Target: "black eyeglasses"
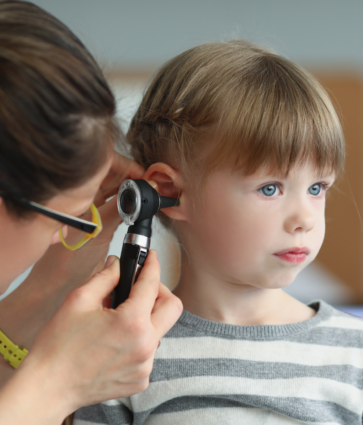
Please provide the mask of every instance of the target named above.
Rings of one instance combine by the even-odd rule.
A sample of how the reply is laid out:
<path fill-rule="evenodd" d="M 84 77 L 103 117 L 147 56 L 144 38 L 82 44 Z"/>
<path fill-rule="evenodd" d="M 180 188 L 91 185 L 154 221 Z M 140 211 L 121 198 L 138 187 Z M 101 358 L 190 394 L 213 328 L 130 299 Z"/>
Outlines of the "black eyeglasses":
<path fill-rule="evenodd" d="M 46 207 L 40 204 L 30 201 L 24 199 L 16 198 L 0 192 L 0 196 L 6 197 L 28 209 L 36 212 L 82 231 L 86 233 L 79 242 L 71 246 L 67 244 L 62 233 L 62 229 L 59 231 L 63 245 L 70 250 L 75 250 L 81 247 L 91 239 L 96 237 L 102 229 L 102 224 L 100 216 L 96 207 L 93 203 L 90 208 L 92 213 L 92 221 L 88 221 L 59 212 Z"/>

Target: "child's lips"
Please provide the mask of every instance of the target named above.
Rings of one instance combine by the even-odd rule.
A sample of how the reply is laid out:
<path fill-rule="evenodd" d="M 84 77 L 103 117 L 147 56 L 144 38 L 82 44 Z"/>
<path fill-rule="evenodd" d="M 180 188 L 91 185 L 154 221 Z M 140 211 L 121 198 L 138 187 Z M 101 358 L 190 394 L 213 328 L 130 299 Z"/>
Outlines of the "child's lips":
<path fill-rule="evenodd" d="M 273 255 L 282 260 L 292 263 L 301 263 L 305 261 L 307 256 L 308 254 L 309 256 L 310 250 L 306 247 L 292 247 L 294 248 L 289 248 L 278 252 L 273 254 Z"/>

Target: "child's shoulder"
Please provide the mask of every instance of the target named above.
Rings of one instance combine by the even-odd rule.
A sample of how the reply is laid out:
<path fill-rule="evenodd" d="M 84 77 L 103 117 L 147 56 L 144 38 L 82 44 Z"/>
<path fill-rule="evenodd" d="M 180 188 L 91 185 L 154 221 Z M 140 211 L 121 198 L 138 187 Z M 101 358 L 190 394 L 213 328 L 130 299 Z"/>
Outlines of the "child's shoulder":
<path fill-rule="evenodd" d="M 321 320 L 319 322 L 317 326 L 322 327 L 327 327 L 351 330 L 363 331 L 363 318 L 357 316 L 353 313 L 358 313 L 358 309 L 350 309 L 346 311 L 334 307 L 323 301 L 317 301 L 309 305 L 314 308 L 318 308 L 317 313 L 321 316 Z M 363 313 L 363 307 L 362 310 Z"/>
<path fill-rule="evenodd" d="M 336 352 L 349 352 L 351 356 L 352 354 L 360 356 L 363 349 L 363 319 L 338 309 L 322 301 L 318 301 L 309 305 L 318 310 L 314 320 L 315 324 L 305 336 L 307 343 L 314 345 L 329 347 Z"/>

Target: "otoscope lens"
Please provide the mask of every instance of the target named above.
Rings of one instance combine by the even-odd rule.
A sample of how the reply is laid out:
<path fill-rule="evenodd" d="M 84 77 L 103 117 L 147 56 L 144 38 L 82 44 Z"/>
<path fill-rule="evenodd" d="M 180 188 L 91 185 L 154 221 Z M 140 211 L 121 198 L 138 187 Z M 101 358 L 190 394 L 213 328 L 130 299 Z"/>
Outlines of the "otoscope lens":
<path fill-rule="evenodd" d="M 130 215 L 134 213 L 136 209 L 136 195 L 133 189 L 127 189 L 122 193 L 120 202 L 122 211 L 126 214 Z"/>

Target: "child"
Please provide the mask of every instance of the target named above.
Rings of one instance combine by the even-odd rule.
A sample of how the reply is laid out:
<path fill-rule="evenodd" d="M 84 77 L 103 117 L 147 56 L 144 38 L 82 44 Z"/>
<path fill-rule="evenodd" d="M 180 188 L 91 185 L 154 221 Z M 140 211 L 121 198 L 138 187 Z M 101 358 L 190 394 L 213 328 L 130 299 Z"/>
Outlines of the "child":
<path fill-rule="evenodd" d="M 339 121 L 327 94 L 312 76 L 289 61 L 250 43 L 239 40 L 199 46 L 183 53 L 166 64 L 153 81 L 131 123 L 128 138 L 134 158 L 148 170 L 143 178 L 157 181 L 161 195 L 180 197 L 180 206 L 167 209 L 158 218 L 175 233 L 181 245 L 181 277 L 174 293 L 181 298 L 185 309 L 179 321 L 163 340 L 157 351 L 149 386 L 144 392 L 127 399 L 114 400 L 80 410 L 76 415 L 75 424 L 209 424 L 330 424 L 362 424 L 363 396 L 363 321 L 338 311 L 321 300 L 305 306 L 282 291 L 317 255 L 323 241 L 325 228 L 324 212 L 326 192 L 343 166 L 344 144 Z"/>

